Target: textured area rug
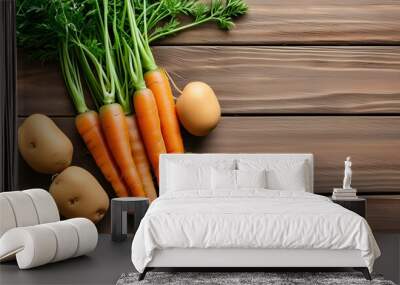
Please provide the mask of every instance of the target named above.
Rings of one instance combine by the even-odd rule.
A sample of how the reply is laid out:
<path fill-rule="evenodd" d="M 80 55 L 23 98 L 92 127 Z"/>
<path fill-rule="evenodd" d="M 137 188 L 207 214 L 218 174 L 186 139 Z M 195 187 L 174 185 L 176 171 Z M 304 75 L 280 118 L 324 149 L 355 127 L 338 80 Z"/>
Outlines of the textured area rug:
<path fill-rule="evenodd" d="M 357 272 L 275 272 L 186 272 L 148 272 L 144 280 L 138 281 L 139 273 L 133 273 L 123 274 L 117 282 L 117 285 L 134 285 L 138 284 L 143 285 L 150 284 L 165 285 L 163 284 L 178 285 L 192 284 L 235 285 L 257 284 L 278 285 L 316 284 L 337 285 L 357 284 L 395 285 L 395 283 L 384 279 L 379 275 L 372 275 L 373 281 L 366 280 L 361 273 Z"/>

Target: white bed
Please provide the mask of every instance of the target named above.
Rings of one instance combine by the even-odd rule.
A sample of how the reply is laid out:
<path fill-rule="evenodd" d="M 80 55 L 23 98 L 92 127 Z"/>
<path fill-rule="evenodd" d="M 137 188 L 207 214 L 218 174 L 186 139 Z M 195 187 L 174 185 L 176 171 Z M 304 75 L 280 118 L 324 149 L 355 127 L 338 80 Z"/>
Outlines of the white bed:
<path fill-rule="evenodd" d="M 368 279 L 372 269 L 374 261 L 381 254 L 366 220 L 322 196 L 313 194 L 313 154 L 167 154 L 160 157 L 160 197 L 152 204 L 141 223 L 132 243 L 132 261 L 137 270 L 142 273 L 141 279 L 149 269 L 156 267 L 343 267 L 360 268 Z M 268 182 L 263 188 L 258 187 L 232 188 L 223 179 L 219 182 L 221 187 L 217 189 L 215 182 L 222 175 L 235 173 L 235 184 L 251 185 L 263 172 L 257 169 L 266 167 L 265 177 Z M 212 179 L 212 190 L 205 182 Z M 208 177 L 209 167 L 212 167 L 211 178 Z M 198 169 L 192 177 L 190 170 Z M 195 185 L 185 189 L 187 183 Z"/>

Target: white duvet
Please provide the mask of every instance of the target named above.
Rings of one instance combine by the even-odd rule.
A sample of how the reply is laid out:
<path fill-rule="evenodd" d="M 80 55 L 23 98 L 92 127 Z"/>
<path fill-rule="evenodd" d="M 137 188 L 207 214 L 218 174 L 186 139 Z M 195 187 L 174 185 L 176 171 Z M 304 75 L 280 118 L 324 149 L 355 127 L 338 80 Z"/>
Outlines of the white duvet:
<path fill-rule="evenodd" d="M 367 266 L 371 272 L 374 261 L 380 255 L 380 251 L 373 236 L 369 226 L 364 218 L 335 204 L 326 197 L 304 192 L 248 189 L 233 192 L 219 193 L 217 198 L 214 193 L 199 193 L 195 191 L 188 191 L 167 193 L 154 201 L 142 221 L 134 238 L 132 246 L 132 261 L 136 269 L 141 273 L 152 258 L 155 249 L 176 248 L 255 248 L 326 249 L 359 249 Z"/>

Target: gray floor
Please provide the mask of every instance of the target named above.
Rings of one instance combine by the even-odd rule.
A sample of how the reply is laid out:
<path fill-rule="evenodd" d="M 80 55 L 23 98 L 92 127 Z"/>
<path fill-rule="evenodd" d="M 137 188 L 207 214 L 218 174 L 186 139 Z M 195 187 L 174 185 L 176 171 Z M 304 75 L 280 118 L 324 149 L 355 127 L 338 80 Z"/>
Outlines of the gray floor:
<path fill-rule="evenodd" d="M 0 265 L 0 285 L 29 284 L 115 284 L 122 273 L 127 272 L 132 272 L 134 269 L 130 259 L 130 250 L 132 238 L 120 243 L 111 242 L 110 235 L 100 235 L 98 245 L 95 251 L 88 255 L 52 264 L 47 265 L 33 269 L 25 270 L 19 270 L 15 262 L 9 262 Z"/>
<path fill-rule="evenodd" d="M 109 235 L 100 235 L 99 243 L 97 249 L 89 255 L 29 270 L 19 270 L 15 262 L 11 262 L 0 265 L 0 285 L 27 284 L 115 284 L 117 280 L 122 273 L 135 271 L 130 259 L 130 254 L 131 238 L 124 242 L 118 243 L 111 242 Z M 382 257 L 377 260 L 375 266 L 375 272 L 383 274 L 385 278 L 393 281 L 398 284 L 400 280 L 400 234 L 374 234 L 382 252 Z"/>
<path fill-rule="evenodd" d="M 384 275 L 385 279 L 391 280 L 397 284 L 400 284 L 400 233 L 378 233 L 374 235 L 379 246 L 381 251 L 381 257 L 376 260 L 374 267 L 374 271 Z"/>

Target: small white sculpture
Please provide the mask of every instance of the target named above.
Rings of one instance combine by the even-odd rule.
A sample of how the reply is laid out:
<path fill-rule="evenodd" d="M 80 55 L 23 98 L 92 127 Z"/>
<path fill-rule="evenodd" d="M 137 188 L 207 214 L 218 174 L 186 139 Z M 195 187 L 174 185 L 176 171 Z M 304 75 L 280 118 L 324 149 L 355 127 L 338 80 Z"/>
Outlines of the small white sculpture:
<path fill-rule="evenodd" d="M 352 171 L 351 167 L 352 165 L 351 158 L 349 155 L 346 159 L 345 163 L 344 161 L 345 166 L 344 175 L 343 185 L 343 189 L 352 189 L 351 185 L 352 175 Z"/>

